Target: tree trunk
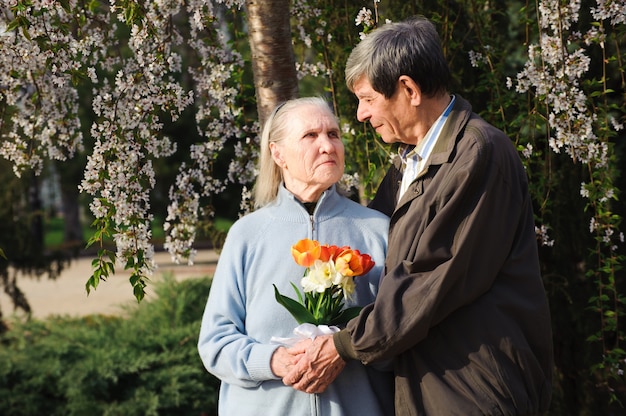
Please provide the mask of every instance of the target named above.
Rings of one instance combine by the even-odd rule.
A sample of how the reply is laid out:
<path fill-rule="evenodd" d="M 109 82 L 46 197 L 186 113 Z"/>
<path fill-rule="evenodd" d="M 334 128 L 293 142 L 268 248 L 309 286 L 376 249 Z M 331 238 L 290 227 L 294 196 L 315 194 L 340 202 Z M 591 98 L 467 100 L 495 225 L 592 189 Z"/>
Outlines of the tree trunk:
<path fill-rule="evenodd" d="M 43 251 L 44 243 L 43 205 L 40 196 L 40 191 L 39 178 L 35 173 L 31 173 L 31 179 L 28 194 L 29 209 L 31 214 L 30 218 L 30 231 L 31 233 L 30 238 L 35 249 L 39 252 Z"/>
<path fill-rule="evenodd" d="M 298 96 L 298 83 L 292 42 L 290 20 L 290 0 L 246 0 L 249 43 L 251 50 L 251 59 L 253 71 L 259 121 L 262 126 L 274 107 L 281 102 Z"/>
<path fill-rule="evenodd" d="M 62 206 L 64 222 L 64 234 L 63 243 L 69 248 L 76 249 L 84 246 L 83 232 L 80 217 L 79 193 L 76 186 L 64 186 L 62 183 L 61 190 Z"/>

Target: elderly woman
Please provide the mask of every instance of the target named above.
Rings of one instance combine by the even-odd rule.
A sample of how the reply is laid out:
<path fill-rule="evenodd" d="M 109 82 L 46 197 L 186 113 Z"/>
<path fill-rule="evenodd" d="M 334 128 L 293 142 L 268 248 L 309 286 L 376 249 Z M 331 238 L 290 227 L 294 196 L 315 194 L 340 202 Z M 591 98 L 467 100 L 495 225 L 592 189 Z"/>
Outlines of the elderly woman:
<path fill-rule="evenodd" d="M 368 274 L 357 278 L 355 292 L 347 306 L 364 305 L 373 302 L 384 262 L 388 229 L 388 217 L 355 203 L 338 192 L 337 183 L 344 173 L 344 149 L 337 120 L 326 102 L 320 98 L 301 98 L 286 102 L 275 109 L 268 119 L 262 132 L 259 174 L 255 188 L 255 202 L 258 209 L 234 223 L 229 232 L 219 259 L 202 322 L 198 345 L 199 354 L 207 370 L 222 381 L 218 403 L 220 415 L 393 415 L 393 385 L 390 374 L 366 367 L 357 361 L 350 362 L 331 386 L 320 394 L 308 394 L 284 385 L 281 379 L 295 362 L 282 346 L 272 342 L 272 337 L 291 337 L 298 322 L 275 299 L 273 285 L 283 294 L 293 293 L 292 283 L 298 286 L 304 270 L 293 261 L 290 249 L 299 239 L 310 238 L 325 244 L 347 246 L 370 255 L 376 264 Z"/>

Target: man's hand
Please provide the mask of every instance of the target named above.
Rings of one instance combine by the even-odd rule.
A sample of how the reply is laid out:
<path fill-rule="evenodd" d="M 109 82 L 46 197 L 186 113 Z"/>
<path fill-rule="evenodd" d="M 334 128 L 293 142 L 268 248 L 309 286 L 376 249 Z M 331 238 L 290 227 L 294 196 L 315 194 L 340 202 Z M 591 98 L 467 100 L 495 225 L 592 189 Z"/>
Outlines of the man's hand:
<path fill-rule="evenodd" d="M 314 341 L 307 340 L 300 342 L 287 351 L 296 357 L 295 364 L 291 370 L 283 379 L 283 383 L 301 391 L 308 393 L 321 393 L 331 384 L 344 368 L 346 363 L 338 354 L 335 348 L 332 335 L 317 336 Z"/>
<path fill-rule="evenodd" d="M 270 362 L 270 367 L 275 376 L 282 378 L 289 373 L 296 361 L 296 359 L 293 354 L 288 353 L 286 347 L 279 347 L 273 352 Z"/>

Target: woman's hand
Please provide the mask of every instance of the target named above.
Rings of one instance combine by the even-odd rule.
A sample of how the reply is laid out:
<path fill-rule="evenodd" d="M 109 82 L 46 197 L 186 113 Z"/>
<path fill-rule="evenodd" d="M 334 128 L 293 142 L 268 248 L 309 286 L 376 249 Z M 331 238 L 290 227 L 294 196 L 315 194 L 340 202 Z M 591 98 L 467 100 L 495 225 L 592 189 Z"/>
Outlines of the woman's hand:
<path fill-rule="evenodd" d="M 271 358 L 270 363 L 270 367 L 275 376 L 282 378 L 289 373 L 289 372 L 293 367 L 296 361 L 296 357 L 289 353 L 285 347 L 278 347 L 274 352 Z"/>

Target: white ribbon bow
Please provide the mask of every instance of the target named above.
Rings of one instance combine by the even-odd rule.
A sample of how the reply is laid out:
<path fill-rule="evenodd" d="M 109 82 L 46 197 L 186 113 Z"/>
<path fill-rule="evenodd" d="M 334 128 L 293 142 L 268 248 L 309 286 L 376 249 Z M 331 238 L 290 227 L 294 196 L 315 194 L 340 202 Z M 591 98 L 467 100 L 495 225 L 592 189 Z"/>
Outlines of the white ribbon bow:
<path fill-rule="evenodd" d="M 271 337 L 271 342 L 291 346 L 302 340 L 307 339 L 314 340 L 318 336 L 332 334 L 340 330 L 337 326 L 317 325 L 308 323 L 300 324 L 300 325 L 293 330 L 295 337 L 288 338 L 276 337 Z"/>

